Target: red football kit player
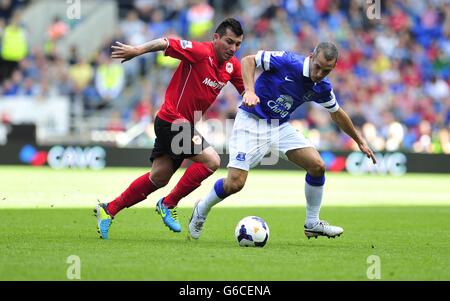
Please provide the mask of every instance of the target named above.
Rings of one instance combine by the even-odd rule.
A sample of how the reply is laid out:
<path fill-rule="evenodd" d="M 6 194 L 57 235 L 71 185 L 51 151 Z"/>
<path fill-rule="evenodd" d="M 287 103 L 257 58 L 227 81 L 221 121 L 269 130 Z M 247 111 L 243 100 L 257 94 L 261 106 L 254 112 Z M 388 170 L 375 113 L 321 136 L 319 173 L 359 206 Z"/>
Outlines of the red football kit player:
<path fill-rule="evenodd" d="M 136 47 L 117 42 L 113 49 L 112 58 L 122 59 L 122 63 L 142 54 L 150 52 L 165 51 L 165 55 L 176 58 L 181 61 L 170 82 L 166 91 L 165 100 L 157 114 L 154 124 L 156 138 L 154 148 L 151 155 L 152 167 L 151 172 L 145 174 L 138 178 L 119 196 L 109 204 L 100 204 L 95 208 L 98 224 L 98 229 L 103 239 L 108 239 L 108 233 L 113 217 L 121 210 L 144 200 L 148 195 L 167 184 L 175 172 L 181 165 L 184 159 L 189 159 L 193 161 L 170 194 L 158 201 L 156 211 L 160 214 L 165 225 L 175 232 L 181 232 L 181 226 L 177 219 L 176 207 L 179 201 L 201 185 L 202 181 L 211 175 L 220 166 L 220 159 L 217 153 L 194 128 L 195 119 L 202 116 L 215 100 L 224 86 L 230 81 L 241 95 L 244 91 L 244 87 L 241 72 L 240 62 L 234 55 L 241 45 L 243 37 L 243 31 L 239 22 L 229 17 L 219 25 L 214 34 L 213 42 L 199 42 L 166 38 L 157 39 Z"/>

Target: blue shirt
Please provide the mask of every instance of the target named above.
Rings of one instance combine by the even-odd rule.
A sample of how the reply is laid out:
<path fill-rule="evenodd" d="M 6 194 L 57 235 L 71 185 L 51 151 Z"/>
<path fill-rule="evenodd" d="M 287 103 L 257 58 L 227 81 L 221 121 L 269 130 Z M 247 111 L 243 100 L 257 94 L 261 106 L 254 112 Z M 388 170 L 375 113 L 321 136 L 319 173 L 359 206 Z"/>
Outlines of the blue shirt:
<path fill-rule="evenodd" d="M 327 78 L 315 84 L 309 77 L 309 66 L 310 58 L 298 55 L 294 53 L 281 51 L 259 51 L 255 58 L 257 68 L 262 68 L 263 72 L 258 78 L 255 83 L 255 93 L 260 99 L 260 103 L 251 109 L 242 104 L 240 108 L 257 116 L 260 118 L 270 120 L 275 119 L 279 120 L 279 125 L 288 121 L 292 112 L 303 103 L 313 101 L 323 106 L 331 113 L 335 112 L 340 108 L 331 84 Z"/>

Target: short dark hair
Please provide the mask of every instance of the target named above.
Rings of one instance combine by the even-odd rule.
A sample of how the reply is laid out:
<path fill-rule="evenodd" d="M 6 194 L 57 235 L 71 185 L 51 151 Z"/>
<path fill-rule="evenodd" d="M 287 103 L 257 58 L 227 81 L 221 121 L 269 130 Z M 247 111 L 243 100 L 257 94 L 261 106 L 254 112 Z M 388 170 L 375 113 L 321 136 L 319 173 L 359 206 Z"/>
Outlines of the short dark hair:
<path fill-rule="evenodd" d="M 240 22 L 233 18 L 228 18 L 223 21 L 220 24 L 217 28 L 215 32 L 219 34 L 219 36 L 222 36 L 226 34 L 226 32 L 227 28 L 231 30 L 236 36 L 240 36 L 243 35 L 243 30 L 241 26 Z"/>
<path fill-rule="evenodd" d="M 326 60 L 328 61 L 335 60 L 337 61 L 339 54 L 338 50 L 335 44 L 334 44 L 330 42 L 322 42 L 318 44 L 314 50 L 314 56 L 317 56 L 319 52 L 323 53 Z"/>

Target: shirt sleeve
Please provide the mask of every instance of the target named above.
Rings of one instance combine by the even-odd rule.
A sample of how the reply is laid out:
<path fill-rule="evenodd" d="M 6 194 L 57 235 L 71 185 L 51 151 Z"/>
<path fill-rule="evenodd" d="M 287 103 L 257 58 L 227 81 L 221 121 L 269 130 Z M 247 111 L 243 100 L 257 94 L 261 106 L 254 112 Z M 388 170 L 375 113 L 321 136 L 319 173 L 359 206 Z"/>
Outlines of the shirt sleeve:
<path fill-rule="evenodd" d="M 172 38 L 167 38 L 169 45 L 165 51 L 165 55 L 168 56 L 191 63 L 195 63 L 205 58 L 209 54 L 209 50 L 204 44 L 200 42 L 184 40 L 180 40 Z"/>
<path fill-rule="evenodd" d="M 340 107 L 338 103 L 338 101 L 333 91 L 333 89 L 328 90 L 330 91 L 322 93 L 320 96 L 315 102 L 319 104 L 329 111 L 329 113 L 333 113 L 337 111 Z"/>
<path fill-rule="evenodd" d="M 235 59 L 233 63 L 234 63 L 234 71 L 230 80 L 230 81 L 235 87 L 241 96 L 243 94 L 245 89 L 244 86 L 242 77 L 241 66 L 239 60 Z"/>
<path fill-rule="evenodd" d="M 257 68 L 262 68 L 263 71 L 278 70 L 283 68 L 283 66 L 288 59 L 288 53 L 284 51 L 271 51 L 259 50 L 255 57 L 256 65 Z"/>

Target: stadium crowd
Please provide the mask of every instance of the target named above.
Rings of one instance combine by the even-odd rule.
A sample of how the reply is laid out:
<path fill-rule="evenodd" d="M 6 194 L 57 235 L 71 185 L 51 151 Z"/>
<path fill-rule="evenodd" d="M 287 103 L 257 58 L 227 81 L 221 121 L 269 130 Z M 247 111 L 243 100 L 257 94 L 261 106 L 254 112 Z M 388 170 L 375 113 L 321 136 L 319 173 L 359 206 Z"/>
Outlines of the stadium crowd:
<path fill-rule="evenodd" d="M 150 126 L 154 116 L 164 98 L 164 91 L 178 61 L 160 54 L 147 56 L 122 64 L 109 59 L 111 45 L 115 40 L 134 45 L 163 36 L 173 36 L 196 40 L 210 40 L 217 21 L 230 15 L 242 22 L 246 34 L 238 57 L 255 53 L 259 50 L 289 50 L 308 55 L 319 41 L 328 40 L 335 42 L 341 52 L 336 69 L 329 76 L 340 103 L 367 139 L 375 151 L 394 151 L 399 150 L 429 153 L 450 153 L 450 0 L 415 1 L 411 0 L 378 1 L 342 0 L 255 0 L 243 1 L 169 0 L 159 1 L 153 0 L 117 1 L 120 7 L 120 30 L 117 36 L 106 39 L 102 48 L 87 61 L 77 55 L 77 46 L 73 47 L 69 59 L 63 60 L 51 45 L 70 32 L 70 26 L 62 19 L 55 18 L 47 33 L 49 43 L 39 48 L 26 47 L 11 57 L 6 50 L 5 37 L 13 31 L 24 31 L 12 39 L 26 39 L 26 29 L 20 25 L 20 7 L 28 1 L 0 0 L 0 35 L 1 39 L 0 96 L 42 96 L 60 94 L 83 98 L 86 118 L 107 111 L 110 119 L 107 128 L 114 131 L 122 131 L 139 122 L 146 121 Z M 292 117 L 291 122 L 302 131 L 319 149 L 348 150 L 357 149 L 350 138 L 337 130 L 326 111 L 312 103 L 299 108 Z M 224 121 L 233 117 L 241 99 L 231 85 L 225 87 L 217 102 L 211 107 L 206 116 Z"/>

